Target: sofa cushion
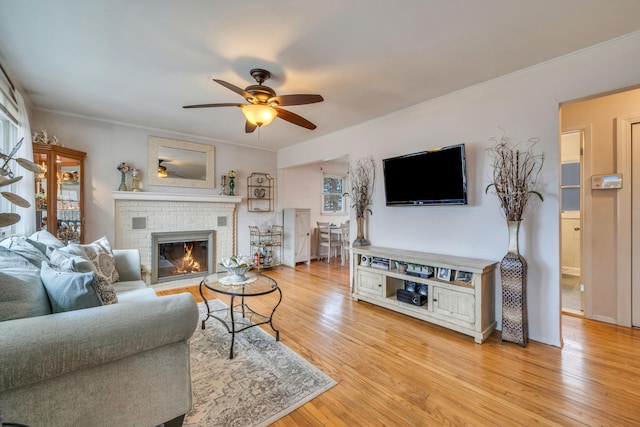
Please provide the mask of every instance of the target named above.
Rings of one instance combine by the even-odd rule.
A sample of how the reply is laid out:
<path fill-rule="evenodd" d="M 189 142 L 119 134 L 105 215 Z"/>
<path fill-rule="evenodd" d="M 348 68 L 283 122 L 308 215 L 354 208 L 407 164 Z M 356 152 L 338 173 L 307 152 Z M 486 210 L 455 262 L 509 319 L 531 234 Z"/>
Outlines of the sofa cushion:
<path fill-rule="evenodd" d="M 7 248 L 13 252 L 22 256 L 34 265 L 34 266 L 39 267 L 43 261 L 47 261 L 46 250 L 45 246 L 37 243 L 23 236 L 12 236 L 1 241 L 0 246 Z"/>
<path fill-rule="evenodd" d="M 40 270 L 24 257 L 0 245 L 0 321 L 46 315 L 52 312 L 49 300 L 40 278 Z"/>
<path fill-rule="evenodd" d="M 112 284 L 117 294 L 121 294 L 119 293 L 140 289 L 148 288 L 145 282 L 141 280 L 133 280 L 131 281 L 119 281 Z"/>
<path fill-rule="evenodd" d="M 96 290 L 93 285 L 95 274 L 94 272 L 77 272 L 51 265 L 43 261 L 41 269 L 41 278 L 50 300 L 53 313 L 71 311 L 85 308 L 96 307 L 102 305 L 101 301 Z"/>
<path fill-rule="evenodd" d="M 46 230 L 40 230 L 29 236 L 29 239 L 34 242 L 44 245 L 45 249 L 45 255 L 50 256 L 52 252 L 56 249 L 61 248 L 65 246 L 65 244 L 59 240 L 52 234 Z"/>
<path fill-rule="evenodd" d="M 143 300 L 152 299 L 158 298 L 154 290 L 148 287 L 143 288 L 131 289 L 124 291 L 117 291 L 118 299 L 118 304 L 123 304 L 132 303 L 136 304 Z"/>

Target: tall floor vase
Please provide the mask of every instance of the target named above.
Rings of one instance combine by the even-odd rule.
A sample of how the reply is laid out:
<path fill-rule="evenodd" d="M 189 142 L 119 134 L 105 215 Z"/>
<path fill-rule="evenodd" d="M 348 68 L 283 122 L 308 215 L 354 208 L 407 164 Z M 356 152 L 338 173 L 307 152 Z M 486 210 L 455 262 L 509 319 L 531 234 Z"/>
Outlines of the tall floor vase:
<path fill-rule="evenodd" d="M 370 242 L 364 237 L 364 223 L 365 217 L 356 217 L 357 233 L 356 238 L 352 245 L 353 247 L 370 246 Z"/>
<path fill-rule="evenodd" d="M 527 309 L 526 288 L 527 266 L 526 260 L 519 254 L 518 237 L 520 225 L 520 221 L 508 221 L 509 241 L 509 248 L 507 253 L 500 263 L 500 268 L 502 287 L 502 340 L 513 342 L 525 347 L 528 340 L 528 328 Z"/>

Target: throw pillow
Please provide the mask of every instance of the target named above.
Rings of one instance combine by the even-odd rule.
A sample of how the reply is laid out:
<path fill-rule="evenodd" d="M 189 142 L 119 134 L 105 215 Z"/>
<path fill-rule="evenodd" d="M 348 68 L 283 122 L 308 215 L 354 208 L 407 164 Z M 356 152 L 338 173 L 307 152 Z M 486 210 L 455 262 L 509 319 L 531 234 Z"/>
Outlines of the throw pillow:
<path fill-rule="evenodd" d="M 42 251 L 43 247 L 23 236 L 13 236 L 5 239 L 0 242 L 0 246 L 4 247 L 17 254 L 23 257 L 33 264 L 34 266 L 39 267 L 43 261 L 47 261 L 48 259 L 46 255 Z"/>
<path fill-rule="evenodd" d="M 50 263 L 56 266 L 71 270 L 78 272 L 96 272 L 96 267 L 89 259 L 83 250 L 77 245 L 70 245 L 65 247 L 54 250 L 50 255 Z"/>
<path fill-rule="evenodd" d="M 103 237 L 92 243 L 80 245 L 71 244 L 68 246 L 78 246 L 82 249 L 89 260 L 91 260 L 95 267 L 96 274 L 105 278 L 108 282 L 110 284 L 119 280 L 119 275 L 115 267 L 115 258 L 110 247 L 107 237 Z"/>
<path fill-rule="evenodd" d="M 114 304 L 118 302 L 118 298 L 113 285 L 109 283 L 105 278 L 99 275 L 96 275 L 93 282 L 93 285 L 101 301 L 102 305 L 107 305 Z"/>
<path fill-rule="evenodd" d="M 92 285 L 94 280 L 95 272 L 80 273 L 54 266 L 44 261 L 41 267 L 41 278 L 48 295 L 51 303 L 52 311 L 56 313 L 100 306 L 101 301 L 95 289 Z"/>
<path fill-rule="evenodd" d="M 45 248 L 45 253 L 48 257 L 56 249 L 60 248 L 65 247 L 65 244 L 59 240 L 52 234 L 46 230 L 40 230 L 29 236 L 29 240 L 43 244 Z"/>
<path fill-rule="evenodd" d="M 49 300 L 40 278 L 40 270 L 25 258 L 4 247 L 0 247 L 0 321 L 45 315 L 52 312 Z"/>

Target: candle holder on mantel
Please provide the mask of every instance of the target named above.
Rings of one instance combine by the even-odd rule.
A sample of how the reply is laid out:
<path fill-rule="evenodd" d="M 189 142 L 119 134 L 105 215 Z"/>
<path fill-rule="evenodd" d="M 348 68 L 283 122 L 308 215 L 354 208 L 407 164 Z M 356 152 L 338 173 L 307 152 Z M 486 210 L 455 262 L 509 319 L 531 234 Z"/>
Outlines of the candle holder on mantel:
<path fill-rule="evenodd" d="M 235 186 L 235 171 L 231 170 L 230 170 L 227 175 L 229 179 L 229 194 L 230 196 L 234 196 L 235 194 L 234 190 Z"/>
<path fill-rule="evenodd" d="M 139 192 L 142 191 L 141 171 L 138 169 L 133 169 L 131 172 L 132 176 L 131 187 L 131 191 L 135 192 Z"/>
<path fill-rule="evenodd" d="M 227 176 L 225 175 L 221 175 L 221 190 L 220 195 L 227 195 Z"/>

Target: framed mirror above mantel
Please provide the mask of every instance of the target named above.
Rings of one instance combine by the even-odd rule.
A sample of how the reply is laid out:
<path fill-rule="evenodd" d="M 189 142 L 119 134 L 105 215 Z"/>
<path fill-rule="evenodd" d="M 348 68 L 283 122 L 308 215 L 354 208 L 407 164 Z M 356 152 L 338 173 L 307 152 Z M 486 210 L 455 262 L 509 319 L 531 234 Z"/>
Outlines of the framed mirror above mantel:
<path fill-rule="evenodd" d="M 172 186 L 198 188 L 215 188 L 215 147 L 213 146 L 157 137 L 149 135 L 148 142 L 148 173 L 147 180 L 149 185 Z"/>

